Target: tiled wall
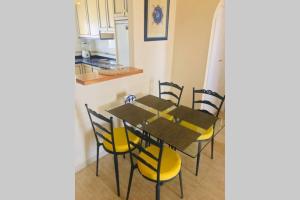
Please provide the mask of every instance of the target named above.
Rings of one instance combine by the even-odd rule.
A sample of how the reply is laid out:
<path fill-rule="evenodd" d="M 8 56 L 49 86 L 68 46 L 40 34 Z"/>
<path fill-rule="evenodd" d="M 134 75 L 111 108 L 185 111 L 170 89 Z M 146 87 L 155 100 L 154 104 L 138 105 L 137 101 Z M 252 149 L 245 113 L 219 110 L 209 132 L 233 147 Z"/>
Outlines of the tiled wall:
<path fill-rule="evenodd" d="M 109 40 L 91 39 L 86 39 L 80 38 L 82 39 L 76 39 L 75 50 L 76 55 L 80 55 L 81 53 L 81 42 L 86 42 L 88 43 L 92 54 L 95 55 L 106 55 L 110 57 L 115 57 L 116 52 L 115 45 L 115 40 Z"/>

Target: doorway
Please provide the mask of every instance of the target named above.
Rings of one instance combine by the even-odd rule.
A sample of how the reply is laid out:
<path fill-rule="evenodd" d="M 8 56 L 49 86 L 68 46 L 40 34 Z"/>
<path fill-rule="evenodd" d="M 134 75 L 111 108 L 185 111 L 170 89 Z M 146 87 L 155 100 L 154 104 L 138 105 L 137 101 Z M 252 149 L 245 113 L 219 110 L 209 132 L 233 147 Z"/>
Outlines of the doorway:
<path fill-rule="evenodd" d="M 224 61 L 225 55 L 225 22 L 224 1 L 220 0 L 220 1 L 215 11 L 213 20 L 212 24 L 210 40 L 208 55 L 205 79 L 204 86 L 205 89 L 208 89 L 216 92 L 223 96 L 225 93 L 225 59 Z M 223 114 L 225 111 L 225 105 L 223 105 L 221 111 Z M 218 102 L 214 102 L 214 99 L 208 99 L 212 102 L 218 104 Z M 209 108 L 204 105 L 203 109 L 209 109 Z"/>

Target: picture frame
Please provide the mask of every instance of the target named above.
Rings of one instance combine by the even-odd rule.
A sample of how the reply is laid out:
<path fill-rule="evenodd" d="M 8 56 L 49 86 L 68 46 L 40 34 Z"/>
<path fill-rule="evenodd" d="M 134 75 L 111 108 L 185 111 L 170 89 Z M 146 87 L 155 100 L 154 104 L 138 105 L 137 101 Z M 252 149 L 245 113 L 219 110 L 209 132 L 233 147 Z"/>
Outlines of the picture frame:
<path fill-rule="evenodd" d="M 144 6 L 144 41 L 151 41 L 168 40 L 168 32 L 169 18 L 169 14 L 170 0 L 144 0 L 145 5 Z"/>

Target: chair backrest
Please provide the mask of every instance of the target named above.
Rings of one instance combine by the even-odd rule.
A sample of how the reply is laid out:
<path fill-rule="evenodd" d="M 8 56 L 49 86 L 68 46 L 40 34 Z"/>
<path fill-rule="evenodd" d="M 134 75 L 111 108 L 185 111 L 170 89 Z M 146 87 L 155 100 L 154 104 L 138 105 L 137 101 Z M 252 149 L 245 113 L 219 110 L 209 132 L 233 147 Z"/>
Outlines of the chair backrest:
<path fill-rule="evenodd" d="M 96 112 L 89 108 L 87 104 L 85 104 L 89 117 L 93 130 L 94 134 L 96 139 L 97 145 L 101 144 L 98 139 L 98 136 L 112 145 L 114 153 L 115 151 L 115 147 L 113 129 L 113 119 L 112 117 L 108 118 Z M 100 124 L 102 122 L 103 124 L 103 122 L 107 124 L 109 127 L 110 128 L 105 128 L 104 126 Z"/>
<path fill-rule="evenodd" d="M 128 103 L 132 103 L 136 100 L 136 96 L 134 95 L 128 95 L 126 98 L 124 103 L 127 104 Z"/>
<path fill-rule="evenodd" d="M 183 90 L 184 86 L 180 86 L 172 82 L 160 82 L 159 80 L 159 98 L 162 98 L 162 95 L 168 95 L 173 97 L 177 99 L 176 105 L 178 106 L 180 102 L 181 97 Z M 179 94 L 176 94 L 170 90 L 168 91 L 162 91 L 162 86 L 168 86 L 177 90 Z"/>
<path fill-rule="evenodd" d="M 155 161 L 156 165 L 157 166 L 154 166 L 146 160 L 139 156 L 140 155 L 134 152 L 135 151 L 130 151 L 130 159 L 132 166 L 135 166 L 134 159 L 135 158 L 136 159 L 152 170 L 156 172 L 157 172 L 157 181 L 161 180 L 160 179 L 160 173 L 161 161 L 163 150 L 163 141 L 159 141 L 155 140 L 150 137 L 148 137 L 144 134 L 130 126 L 126 125 L 129 122 L 123 121 L 125 129 L 128 146 L 129 150 L 130 149 L 130 145 L 134 146 L 136 148 L 141 152 L 139 153 L 143 153 Z M 130 132 L 134 134 L 134 135 L 138 137 L 142 140 L 146 141 L 146 144 L 148 141 L 150 145 L 152 145 L 156 146 L 159 150 L 158 156 L 153 154 L 146 150 L 146 148 L 142 146 L 142 143 L 135 144 L 129 140 L 129 136 L 128 133 Z"/>
<path fill-rule="evenodd" d="M 211 90 L 202 89 L 196 90 L 198 89 L 193 88 L 193 101 L 192 108 L 196 110 L 200 110 L 215 116 L 218 117 L 220 111 L 222 106 L 225 99 L 225 95 L 223 96 L 222 96 L 216 92 L 211 91 Z M 216 114 L 214 114 L 208 111 L 209 110 L 200 109 L 196 109 L 196 104 L 204 104 L 209 105 L 209 107 L 214 109 L 215 111 L 216 109 Z M 202 94 L 202 99 L 198 100 L 196 100 L 196 94 Z M 211 102 L 213 96 L 214 100 L 214 102 L 219 102 L 219 104 L 218 106 L 215 104 Z M 210 100 L 208 100 L 208 98 L 203 97 L 206 95 L 210 97 Z"/>

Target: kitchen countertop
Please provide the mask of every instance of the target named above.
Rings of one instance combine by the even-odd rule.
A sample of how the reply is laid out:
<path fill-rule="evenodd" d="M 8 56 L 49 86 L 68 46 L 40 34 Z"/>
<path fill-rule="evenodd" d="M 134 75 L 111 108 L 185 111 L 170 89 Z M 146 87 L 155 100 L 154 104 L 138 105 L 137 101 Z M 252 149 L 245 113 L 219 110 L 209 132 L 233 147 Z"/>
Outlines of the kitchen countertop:
<path fill-rule="evenodd" d="M 111 70 L 105 70 L 106 72 L 106 74 L 102 74 L 98 72 L 93 72 L 85 74 L 76 75 L 76 82 L 83 85 L 88 85 L 97 83 L 111 80 L 124 77 L 142 73 L 143 71 L 144 70 L 133 67 L 126 67 L 126 68 Z"/>
<path fill-rule="evenodd" d="M 91 58 L 84 58 L 80 56 L 75 56 L 75 64 L 85 64 L 93 66 L 98 68 L 97 71 L 87 72 L 89 73 L 77 74 L 76 77 L 76 82 L 83 85 L 87 85 L 101 82 L 111 80 L 128 76 L 141 73 L 144 72 L 142 71 L 144 70 L 133 67 L 127 67 L 116 63 L 115 59 L 99 56 L 91 56 Z"/>
<path fill-rule="evenodd" d="M 89 58 L 84 58 L 80 56 L 75 56 L 75 64 L 87 64 L 95 67 L 104 68 L 112 68 L 120 66 L 121 65 L 116 64 L 116 63 L 115 59 L 99 56 L 92 56 Z"/>

